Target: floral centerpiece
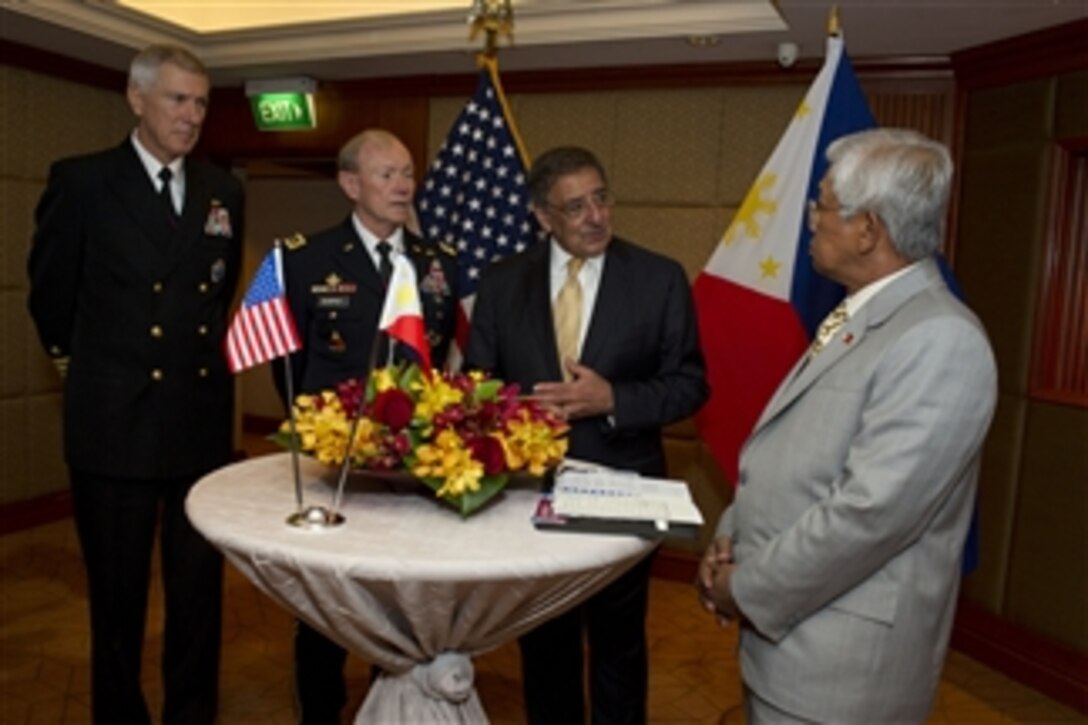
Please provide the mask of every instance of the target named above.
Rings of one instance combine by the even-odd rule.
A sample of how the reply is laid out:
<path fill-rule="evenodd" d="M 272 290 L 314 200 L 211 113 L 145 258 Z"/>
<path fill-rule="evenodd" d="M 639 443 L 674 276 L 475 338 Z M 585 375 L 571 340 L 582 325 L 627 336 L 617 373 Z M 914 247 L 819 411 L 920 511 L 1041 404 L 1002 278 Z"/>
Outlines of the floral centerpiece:
<path fill-rule="evenodd" d="M 559 463 L 566 451 L 568 424 L 535 402 L 519 397 L 517 388 L 479 373 L 453 374 L 411 366 L 375 369 L 365 384 L 356 378 L 343 381 L 336 389 L 296 397 L 294 408 L 296 437 L 292 438 L 288 420 L 272 438 L 287 449 L 295 446 L 325 464 L 342 465 L 346 454 L 351 456 L 352 469 L 383 473 L 409 473 L 434 490 L 439 498 L 455 507 L 464 516 L 468 516 L 503 489 L 511 472 L 526 471 L 538 477 Z M 348 439 L 355 416 L 359 417 L 349 454 Z"/>

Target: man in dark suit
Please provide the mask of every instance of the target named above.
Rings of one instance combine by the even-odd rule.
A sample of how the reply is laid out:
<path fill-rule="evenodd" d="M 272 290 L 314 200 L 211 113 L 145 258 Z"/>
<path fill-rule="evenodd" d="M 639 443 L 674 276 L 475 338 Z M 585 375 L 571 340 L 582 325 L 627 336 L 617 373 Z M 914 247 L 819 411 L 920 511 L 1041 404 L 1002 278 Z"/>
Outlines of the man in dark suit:
<path fill-rule="evenodd" d="M 185 495 L 197 478 L 229 461 L 232 450 L 232 381 L 221 349 L 227 314 L 237 282 L 242 234 L 243 190 L 228 172 L 186 157 L 197 141 L 207 110 L 210 83 L 202 63 L 182 48 L 153 45 L 132 61 L 126 98 L 138 120 L 134 132 L 119 147 L 55 163 L 36 212 L 36 230 L 29 260 L 29 307 L 43 345 L 64 376 L 64 451 L 70 471 L 74 515 L 87 573 L 91 623 L 93 713 L 95 723 L 149 723 L 149 714 L 140 686 L 141 653 L 155 528 L 161 519 L 161 550 L 166 609 L 163 661 L 163 723 L 213 723 L 217 707 L 222 557 L 193 529 L 184 512 Z"/>
<path fill-rule="evenodd" d="M 369 129 L 348 140 L 338 156 L 338 184 L 353 203 L 353 213 L 343 222 L 308 239 L 298 235 L 287 241 L 284 265 L 288 300 L 304 347 L 290 358 L 295 393 L 314 394 L 352 377 L 364 378 L 372 366 L 413 359 L 413 351 L 378 335 L 378 324 L 394 255 L 404 255 L 414 264 L 434 366 L 444 362 L 455 330 L 457 298 L 455 257 L 448 249 L 427 244 L 403 227 L 410 217 L 415 186 L 412 156 L 402 142 L 386 130 Z M 300 620 L 295 637 L 296 686 L 303 725 L 337 725 L 346 699 L 343 669 L 347 651 Z M 282 362 L 273 366 L 281 395 L 285 392 Z"/>
<path fill-rule="evenodd" d="M 611 198 L 604 169 L 594 155 L 583 148 L 553 148 L 538 159 L 529 173 L 528 188 L 535 216 L 552 239 L 492 265 L 484 275 L 475 301 L 465 367 L 489 371 L 565 414 L 571 424 L 569 456 L 657 477 L 666 473 L 661 427 L 694 414 L 709 395 L 689 284 L 679 263 L 612 236 Z M 590 691 L 593 723 L 640 723 L 646 720 L 647 674 L 645 620 L 650 562 L 649 557 L 583 605 L 548 622 L 520 639 L 526 704 L 530 723 L 572 723 L 585 721 L 582 639 L 584 629 L 590 648 Z"/>

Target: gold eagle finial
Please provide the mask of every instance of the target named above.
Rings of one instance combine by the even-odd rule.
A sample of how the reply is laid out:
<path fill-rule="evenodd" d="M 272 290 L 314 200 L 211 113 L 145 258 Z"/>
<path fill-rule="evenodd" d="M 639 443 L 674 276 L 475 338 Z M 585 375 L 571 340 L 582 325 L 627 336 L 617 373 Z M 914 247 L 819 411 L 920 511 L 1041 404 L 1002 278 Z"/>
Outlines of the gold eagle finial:
<path fill-rule="evenodd" d="M 513 42 L 513 10 L 511 0 L 473 0 L 472 7 L 468 16 L 468 21 L 471 27 L 470 40 L 474 40 L 481 31 L 486 32 L 484 54 L 489 57 L 495 57 L 497 50 L 497 38 L 501 35 Z"/>

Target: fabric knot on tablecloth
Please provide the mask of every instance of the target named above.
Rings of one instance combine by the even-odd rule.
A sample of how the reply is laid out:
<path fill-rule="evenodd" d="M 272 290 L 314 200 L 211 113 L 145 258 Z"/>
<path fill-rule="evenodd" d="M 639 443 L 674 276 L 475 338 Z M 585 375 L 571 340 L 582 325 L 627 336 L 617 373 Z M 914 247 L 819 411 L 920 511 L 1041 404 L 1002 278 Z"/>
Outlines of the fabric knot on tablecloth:
<path fill-rule="evenodd" d="M 456 703 L 463 702 L 473 692 L 474 676 L 474 668 L 468 656 L 454 652 L 443 652 L 427 663 L 416 665 L 409 673 L 412 680 L 424 694 L 432 698 Z"/>

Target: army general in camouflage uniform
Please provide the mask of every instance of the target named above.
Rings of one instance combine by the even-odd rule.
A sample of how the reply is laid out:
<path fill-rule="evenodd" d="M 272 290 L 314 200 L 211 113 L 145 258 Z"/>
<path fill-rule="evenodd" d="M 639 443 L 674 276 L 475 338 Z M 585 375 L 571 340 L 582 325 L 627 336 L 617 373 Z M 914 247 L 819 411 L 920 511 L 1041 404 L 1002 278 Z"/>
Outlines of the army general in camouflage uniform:
<path fill-rule="evenodd" d="M 446 248 L 427 244 L 403 227 L 410 216 L 415 184 L 411 154 L 399 139 L 384 130 L 370 129 L 359 134 L 346 143 L 338 155 L 338 183 L 354 205 L 353 213 L 342 223 L 307 239 L 297 235 L 285 242 L 284 269 L 288 299 L 304 347 L 290 358 L 295 394 L 310 394 L 333 387 L 347 378 L 365 376 L 374 360 L 379 367 L 391 360 L 411 359 L 412 350 L 394 343 L 391 356 L 388 352 L 390 341 L 376 332 L 385 294 L 382 266 L 392 269 L 384 255 L 405 255 L 413 264 L 418 282 L 433 365 L 440 367 L 445 360 L 455 330 L 457 305 L 455 256 Z M 338 724 L 346 698 L 343 670 L 347 652 L 300 620 L 295 637 L 296 680 L 302 725 Z M 276 364 L 276 383 L 283 396 L 284 386 L 282 364 Z"/>

